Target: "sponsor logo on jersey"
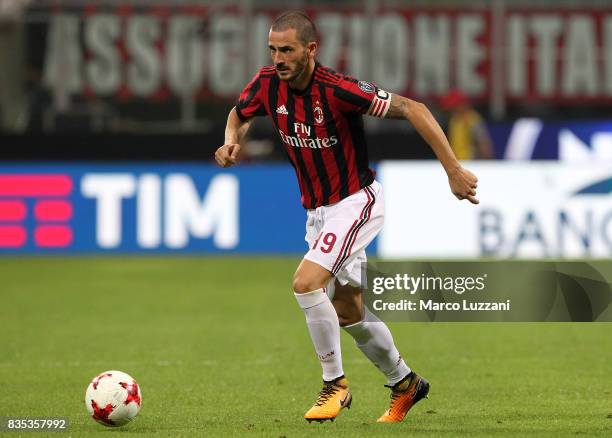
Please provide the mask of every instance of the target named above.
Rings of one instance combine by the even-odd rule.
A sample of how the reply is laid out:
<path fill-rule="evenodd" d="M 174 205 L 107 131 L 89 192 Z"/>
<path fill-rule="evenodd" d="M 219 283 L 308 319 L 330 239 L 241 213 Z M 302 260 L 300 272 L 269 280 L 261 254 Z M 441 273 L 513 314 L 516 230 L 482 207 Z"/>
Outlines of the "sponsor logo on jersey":
<path fill-rule="evenodd" d="M 286 105 L 282 105 L 278 107 L 276 111 L 279 114 L 288 115 L 288 112 L 285 106 Z"/>
<path fill-rule="evenodd" d="M 375 88 L 374 85 L 369 82 L 365 81 L 359 81 L 358 83 L 358 87 L 363 91 L 366 93 L 373 93 L 375 92 Z"/>
<path fill-rule="evenodd" d="M 315 149 L 319 149 L 328 148 L 334 146 L 338 143 L 338 139 L 335 135 L 328 138 L 304 138 L 297 136 L 291 136 L 286 134 L 281 130 L 278 131 L 283 142 L 289 146 L 297 147 L 301 147 Z"/>

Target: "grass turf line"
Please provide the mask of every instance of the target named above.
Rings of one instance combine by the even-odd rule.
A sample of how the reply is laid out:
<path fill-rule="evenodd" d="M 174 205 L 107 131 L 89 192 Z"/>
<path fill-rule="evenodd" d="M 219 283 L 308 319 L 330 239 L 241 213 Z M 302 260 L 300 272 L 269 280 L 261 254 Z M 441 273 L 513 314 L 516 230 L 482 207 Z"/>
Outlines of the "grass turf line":
<path fill-rule="evenodd" d="M 610 436 L 612 432 L 612 324 L 504 323 L 391 323 L 396 344 L 411 366 L 432 382 L 430 398 L 418 404 L 402 424 L 382 425 L 374 421 L 387 408 L 388 394 L 383 376 L 363 357 L 346 334 L 342 335 L 343 357 L 354 398 L 353 409 L 343 411 L 336 423 L 308 424 L 302 418 L 320 388 L 320 371 L 302 314 L 290 290 L 292 274 L 299 260 L 274 258 L 140 257 L 112 258 L 0 258 L 0 389 L 0 416 L 66 416 L 71 419 L 70 435 L 93 436 L 111 432 L 87 417 L 83 400 L 85 389 L 91 378 L 104 370 L 119 369 L 136 377 L 143 391 L 143 409 L 133 423 L 115 432 L 146 436 L 309 436 L 314 433 L 331 436 L 393 436 L 408 433 L 412 436 Z"/>

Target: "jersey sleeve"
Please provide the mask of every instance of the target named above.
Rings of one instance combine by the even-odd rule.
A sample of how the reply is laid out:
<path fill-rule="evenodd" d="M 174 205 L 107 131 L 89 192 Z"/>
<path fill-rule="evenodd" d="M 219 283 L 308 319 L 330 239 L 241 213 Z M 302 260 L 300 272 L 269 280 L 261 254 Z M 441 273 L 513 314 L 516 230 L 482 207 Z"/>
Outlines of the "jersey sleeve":
<path fill-rule="evenodd" d="M 391 100 L 391 94 L 371 83 L 366 81 L 359 81 L 350 77 L 344 77 L 338 84 L 335 89 L 335 93 L 336 101 L 340 108 L 344 112 L 356 112 L 369 115 L 375 117 L 384 118 L 390 106 Z"/>
<path fill-rule="evenodd" d="M 241 93 L 235 105 L 237 116 L 244 121 L 256 116 L 261 116 L 266 115 L 266 111 L 261 94 L 261 72 L 260 70 L 247 85 Z"/>

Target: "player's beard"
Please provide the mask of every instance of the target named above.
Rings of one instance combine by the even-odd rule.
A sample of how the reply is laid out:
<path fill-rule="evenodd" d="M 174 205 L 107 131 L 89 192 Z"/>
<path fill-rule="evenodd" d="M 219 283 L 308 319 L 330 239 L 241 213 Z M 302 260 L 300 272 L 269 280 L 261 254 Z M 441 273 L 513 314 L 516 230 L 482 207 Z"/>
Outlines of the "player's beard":
<path fill-rule="evenodd" d="M 305 52 L 302 59 L 295 62 L 295 67 L 289 70 L 294 74 L 286 78 L 283 78 L 279 76 L 279 80 L 280 79 L 286 82 L 290 83 L 296 80 L 307 70 L 308 64 L 308 56 Z"/>

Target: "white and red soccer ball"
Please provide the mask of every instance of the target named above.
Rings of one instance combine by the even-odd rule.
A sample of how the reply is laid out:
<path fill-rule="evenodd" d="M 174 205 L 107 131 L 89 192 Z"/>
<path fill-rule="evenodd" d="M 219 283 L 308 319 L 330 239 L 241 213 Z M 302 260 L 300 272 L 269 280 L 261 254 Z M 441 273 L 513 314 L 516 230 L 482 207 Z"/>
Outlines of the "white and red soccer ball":
<path fill-rule="evenodd" d="M 128 423 L 134 419 L 138 414 L 141 407 L 142 397 L 140 389 L 136 381 L 129 375 L 120 371 L 111 370 L 100 374 L 94 378 L 87 388 L 85 399 L 86 407 L 91 417 L 99 423 L 109 427 L 117 427 Z"/>

